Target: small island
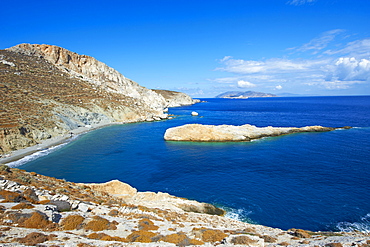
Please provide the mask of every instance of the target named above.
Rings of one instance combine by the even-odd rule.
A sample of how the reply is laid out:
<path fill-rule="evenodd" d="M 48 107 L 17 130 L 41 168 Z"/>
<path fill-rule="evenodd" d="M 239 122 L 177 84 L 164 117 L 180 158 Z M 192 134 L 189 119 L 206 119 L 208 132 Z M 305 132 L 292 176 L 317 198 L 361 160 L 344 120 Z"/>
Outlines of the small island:
<path fill-rule="evenodd" d="M 229 91 L 224 93 L 223 93 L 216 96 L 215 98 L 220 98 L 239 99 L 255 98 L 259 97 L 276 97 L 278 96 L 273 94 L 260 92 L 250 91 L 243 92 L 239 91 Z"/>
<path fill-rule="evenodd" d="M 270 126 L 266 127 L 257 127 L 253 125 L 246 124 L 241 126 L 227 125 L 219 125 L 217 126 L 213 125 L 191 124 L 186 124 L 186 125 L 170 128 L 166 130 L 164 137 L 165 140 L 170 141 L 183 141 L 206 142 L 225 142 L 248 141 L 265 137 L 270 137 L 303 132 L 323 132 L 332 131 L 338 129 L 350 129 L 351 127 L 347 126 L 339 128 L 316 126 L 310 126 L 298 128 L 296 127 L 274 127 Z"/>

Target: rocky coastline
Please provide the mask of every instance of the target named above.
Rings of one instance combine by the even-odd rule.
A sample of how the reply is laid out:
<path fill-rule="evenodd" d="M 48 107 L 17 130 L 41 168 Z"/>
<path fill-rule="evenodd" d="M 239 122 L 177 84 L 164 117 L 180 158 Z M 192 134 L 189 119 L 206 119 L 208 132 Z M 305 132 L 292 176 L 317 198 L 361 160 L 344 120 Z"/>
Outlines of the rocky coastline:
<path fill-rule="evenodd" d="M 284 230 L 243 222 L 225 217 L 225 211 L 212 205 L 182 198 L 159 192 L 139 192 L 128 184 L 115 180 L 100 184 L 79 184 L 13 168 L 0 164 L 0 246 L 76 246 L 80 247 L 97 246 L 305 246 L 370 246 L 369 233 L 353 232 L 347 233 L 313 232 L 296 229 Z M 2 104 L 0 108 L 0 163 L 5 163 L 45 148 L 65 142 L 72 137 L 88 131 L 108 125 L 134 122 L 163 120 L 169 118 L 167 108 L 198 103 L 185 94 L 164 90 L 154 90 L 148 89 L 125 77 L 117 71 L 92 57 L 78 54 L 56 46 L 46 45 L 21 44 L 5 50 L 0 50 L 0 95 Z M 309 127 L 314 131 L 329 131 L 333 129 L 323 127 Z M 285 135 L 293 130 L 283 130 Z M 198 134 L 205 130 L 198 129 Z"/>
<path fill-rule="evenodd" d="M 14 151 L 38 145 L 51 139 L 59 139 L 84 128 L 91 128 L 118 123 L 124 123 L 148 121 L 159 121 L 169 117 L 166 111 L 170 107 L 196 103 L 197 101 L 182 93 L 167 91 L 163 93 L 159 90 L 148 89 L 125 77 L 121 73 L 92 57 L 78 54 L 57 46 L 30 44 L 21 44 L 4 50 L 0 50 L 0 98 L 2 103 L 0 107 L 0 158 L 10 154 Z"/>
<path fill-rule="evenodd" d="M 228 125 L 219 125 L 217 126 L 213 125 L 191 124 L 184 125 L 167 129 L 164 135 L 164 139 L 167 141 L 183 141 L 206 142 L 228 142 L 249 141 L 266 137 L 272 137 L 295 133 L 310 132 L 323 132 L 332 131 L 338 129 L 348 129 L 352 127 L 347 126 L 339 128 L 316 126 L 309 126 L 300 128 L 294 127 L 274 127 L 270 126 L 266 127 L 258 127 L 248 124 L 240 126 Z"/>
<path fill-rule="evenodd" d="M 0 165 L 0 246 L 78 246 L 82 247 L 103 246 L 222 246 L 356 246 L 366 247 L 370 245 L 370 237 L 368 233 L 354 232 L 349 233 L 341 232 L 313 232 L 297 229 L 284 230 L 242 222 L 222 216 L 224 211 L 211 205 L 172 196 L 165 193 L 139 192 L 129 185 L 116 180 L 101 184 L 79 184 L 70 182 Z"/>

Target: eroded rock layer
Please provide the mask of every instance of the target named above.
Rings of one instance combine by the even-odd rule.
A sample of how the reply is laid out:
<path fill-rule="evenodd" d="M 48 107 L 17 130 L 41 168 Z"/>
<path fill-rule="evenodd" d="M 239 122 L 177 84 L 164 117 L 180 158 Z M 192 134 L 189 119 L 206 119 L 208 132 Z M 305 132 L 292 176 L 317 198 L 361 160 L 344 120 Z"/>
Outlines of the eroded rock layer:
<path fill-rule="evenodd" d="M 246 124 L 241 126 L 225 125 L 214 126 L 214 125 L 189 124 L 180 126 L 167 129 L 163 138 L 168 141 L 185 141 L 208 142 L 249 141 L 265 137 L 279 136 L 292 133 L 309 132 L 322 132 L 335 130 L 339 128 L 316 126 L 309 126 L 300 128 L 292 127 L 273 127 L 269 126 L 260 128 L 253 125 Z M 347 129 L 351 127 L 342 127 Z"/>

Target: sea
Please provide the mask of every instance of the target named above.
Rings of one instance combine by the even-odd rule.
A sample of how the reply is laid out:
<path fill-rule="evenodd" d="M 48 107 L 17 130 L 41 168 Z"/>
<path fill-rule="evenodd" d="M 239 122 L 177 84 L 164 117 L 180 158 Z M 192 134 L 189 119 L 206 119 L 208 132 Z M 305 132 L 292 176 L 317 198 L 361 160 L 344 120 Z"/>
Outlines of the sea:
<path fill-rule="evenodd" d="M 75 182 L 96 183 L 118 179 L 142 191 L 166 192 L 176 196 L 213 204 L 226 210 L 228 217 L 252 223 L 284 229 L 297 228 L 315 231 L 355 231 L 370 232 L 370 96 L 335 96 L 331 97 L 289 97 L 230 99 L 209 98 L 195 105 L 172 108 L 168 111 L 175 116 L 170 120 L 109 126 L 79 136 L 72 141 L 52 149 L 44 150 L 11 164 L 22 169 Z M 277 127 L 300 127 L 314 125 L 333 127 L 353 126 L 351 130 L 340 129 L 331 132 L 315 133 L 301 133 L 265 138 L 250 142 L 204 143 L 192 142 L 170 142 L 162 139 L 167 128 L 192 123 L 219 125 L 236 125 L 251 124 L 260 127 L 272 126 Z M 199 112 L 198 116 L 191 116 L 192 111 Z"/>

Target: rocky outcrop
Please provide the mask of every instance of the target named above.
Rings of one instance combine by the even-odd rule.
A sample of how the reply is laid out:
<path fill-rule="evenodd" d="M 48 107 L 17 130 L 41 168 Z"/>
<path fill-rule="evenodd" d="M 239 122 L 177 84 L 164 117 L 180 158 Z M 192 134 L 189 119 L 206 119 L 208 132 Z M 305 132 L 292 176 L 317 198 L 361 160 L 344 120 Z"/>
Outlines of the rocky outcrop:
<path fill-rule="evenodd" d="M 193 99 L 188 95 L 184 93 L 166 90 L 152 90 L 161 95 L 165 98 L 168 107 L 177 107 L 187 105 L 191 105 L 197 103 L 201 102 L 200 101 L 199 99 Z"/>
<path fill-rule="evenodd" d="M 175 106 L 175 103 L 170 103 L 161 95 L 152 90 L 148 89 L 125 77 L 117 71 L 92 57 L 75 53 L 60 47 L 48 45 L 21 44 L 4 50 L 0 50 L 0 99 L 2 103 L 0 107 L 0 156 L 9 152 L 38 144 L 48 139 L 64 135 L 81 127 L 90 126 L 99 126 L 117 122 L 120 123 L 161 120 L 169 117 L 164 111 L 170 106 Z M 189 96 L 173 92 L 173 94 L 180 95 L 170 102 L 184 102 L 183 98 L 187 98 L 188 102 L 192 102 Z"/>
<path fill-rule="evenodd" d="M 143 194 L 152 192 L 139 192 L 134 188 L 117 180 L 102 184 L 78 184 L 16 169 L 11 169 L 4 165 L 0 165 L 0 238 L 1 246 L 108 246 L 217 246 L 224 247 L 233 246 L 367 246 L 369 238 L 368 234 L 359 232 L 346 233 L 318 232 L 312 232 L 299 229 L 292 229 L 285 231 L 260 225 L 251 224 L 216 215 L 210 204 L 203 204 L 204 212 L 200 212 L 202 204 L 179 198 L 183 203 L 172 207 L 174 196 L 164 196 L 160 203 L 170 206 L 162 207 L 159 203 L 151 205 L 149 202 L 157 200 L 161 193 Z M 133 199 L 139 195 L 141 199 Z"/>
<path fill-rule="evenodd" d="M 261 128 L 248 124 L 240 126 L 226 125 L 222 125 L 216 126 L 212 125 L 190 124 L 167 129 L 163 138 L 168 141 L 186 141 L 209 142 L 220 142 L 243 141 L 249 141 L 265 137 L 279 136 L 292 133 L 309 132 L 322 132 L 335 130 L 336 128 L 317 126 L 309 126 L 300 128 L 292 127 L 272 127 L 270 126 Z M 342 127 L 346 129 L 351 127 Z"/>
<path fill-rule="evenodd" d="M 126 203 L 138 205 L 142 205 L 148 207 L 154 207 L 182 212 L 183 211 L 190 212 L 205 213 L 215 215 L 224 215 L 225 211 L 221 209 L 217 208 L 210 204 L 205 203 L 201 203 L 193 200 L 189 200 L 173 196 L 167 193 L 157 192 L 159 193 L 149 192 L 139 192 L 134 188 L 127 184 L 117 180 L 113 180 L 106 183 L 96 184 L 83 184 L 97 191 L 105 192 L 114 196 L 120 198 L 124 199 Z"/>

